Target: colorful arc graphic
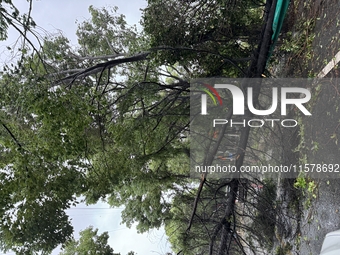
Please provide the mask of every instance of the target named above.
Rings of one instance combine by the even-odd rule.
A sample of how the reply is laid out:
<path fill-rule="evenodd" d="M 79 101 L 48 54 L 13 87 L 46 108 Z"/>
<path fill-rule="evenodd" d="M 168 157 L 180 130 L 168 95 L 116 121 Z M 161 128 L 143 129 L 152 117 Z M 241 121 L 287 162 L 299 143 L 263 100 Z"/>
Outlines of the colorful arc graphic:
<path fill-rule="evenodd" d="M 208 89 L 201 89 L 208 94 L 213 101 L 215 106 L 216 104 L 217 106 L 217 102 L 214 96 L 212 95 L 215 94 L 215 96 L 216 96 L 218 100 L 220 105 L 223 105 L 222 100 L 220 96 L 216 90 L 216 89 L 211 86 L 207 84 L 202 84 Z"/>

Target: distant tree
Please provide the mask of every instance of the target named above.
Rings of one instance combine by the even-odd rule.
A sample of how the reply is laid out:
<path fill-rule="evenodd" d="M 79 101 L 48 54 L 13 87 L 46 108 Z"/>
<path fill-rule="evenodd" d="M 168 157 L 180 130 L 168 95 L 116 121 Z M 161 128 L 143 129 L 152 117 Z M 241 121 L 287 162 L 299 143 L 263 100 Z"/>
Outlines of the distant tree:
<path fill-rule="evenodd" d="M 78 241 L 74 240 L 68 241 L 64 246 L 63 251 L 58 255 L 71 255 L 84 254 L 95 255 L 99 254 L 104 255 L 120 255 L 120 253 L 114 253 L 114 250 L 110 246 L 108 242 L 109 236 L 107 231 L 98 236 L 98 229 L 93 230 L 93 227 L 90 227 L 80 232 L 80 238 Z"/>

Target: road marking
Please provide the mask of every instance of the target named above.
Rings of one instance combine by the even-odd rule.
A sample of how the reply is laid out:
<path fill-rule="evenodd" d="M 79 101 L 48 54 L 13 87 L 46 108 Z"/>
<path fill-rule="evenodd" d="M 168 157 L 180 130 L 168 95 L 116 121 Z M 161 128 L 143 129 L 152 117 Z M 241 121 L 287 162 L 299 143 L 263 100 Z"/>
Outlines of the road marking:
<path fill-rule="evenodd" d="M 340 60 L 340 50 L 335 56 L 323 69 L 317 76 L 317 78 L 322 78 L 328 74 L 339 62 Z"/>

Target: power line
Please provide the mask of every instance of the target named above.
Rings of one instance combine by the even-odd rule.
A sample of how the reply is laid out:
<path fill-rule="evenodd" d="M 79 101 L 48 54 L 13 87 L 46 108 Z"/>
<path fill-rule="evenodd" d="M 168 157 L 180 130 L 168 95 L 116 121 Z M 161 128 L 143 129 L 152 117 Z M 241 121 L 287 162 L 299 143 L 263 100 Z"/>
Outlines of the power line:
<path fill-rule="evenodd" d="M 130 229 L 126 227 L 124 228 L 116 229 L 108 231 L 104 231 L 104 232 L 108 232 L 108 233 L 116 231 Z"/>

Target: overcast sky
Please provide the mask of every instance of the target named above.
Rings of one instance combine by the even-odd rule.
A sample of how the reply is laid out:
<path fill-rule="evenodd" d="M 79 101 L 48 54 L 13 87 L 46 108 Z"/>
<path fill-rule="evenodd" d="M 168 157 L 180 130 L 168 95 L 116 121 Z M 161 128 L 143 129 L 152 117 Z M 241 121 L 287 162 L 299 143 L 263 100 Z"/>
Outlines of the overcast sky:
<path fill-rule="evenodd" d="M 118 6 L 118 13 L 125 15 L 127 22 L 131 25 L 135 24 L 140 27 L 139 22 L 141 17 L 141 13 L 140 9 L 145 8 L 147 4 L 146 0 L 75 0 L 33 0 L 33 7 L 31 16 L 32 16 L 37 25 L 36 30 L 40 35 L 44 36 L 46 32 L 53 34 L 61 32 L 64 36 L 71 40 L 71 44 L 76 45 L 77 43 L 77 38 L 75 34 L 78 24 L 85 20 L 89 19 L 90 17 L 88 10 L 89 6 L 92 5 L 97 8 L 113 6 Z M 6 46 L 13 46 L 19 35 L 14 29 L 9 29 L 9 39 L 5 42 L 0 42 L 0 59 L 1 63 L 10 61 L 11 57 L 12 57 L 7 50 Z M 13 0 L 15 6 L 19 9 L 21 13 L 27 13 L 29 6 L 27 0 Z"/>
<path fill-rule="evenodd" d="M 117 208 L 110 208 L 106 203 L 100 203 L 87 207 L 83 204 L 79 204 L 76 208 L 69 209 L 67 213 L 71 216 L 75 231 L 75 237 L 78 237 L 78 232 L 91 225 L 99 229 L 99 234 L 104 231 L 108 231 L 110 236 L 109 243 L 115 251 L 125 255 L 131 250 L 136 251 L 138 255 L 153 254 L 164 254 L 170 250 L 168 242 L 163 229 L 145 234 L 138 234 L 135 228 L 128 229 L 125 225 L 120 225 L 121 217 L 120 219 L 121 209 Z M 47 30 L 50 34 L 60 31 L 75 45 L 77 41 L 75 34 L 78 23 L 90 18 L 88 11 L 90 5 L 97 7 L 118 6 L 118 12 L 125 15 L 129 25 L 138 24 L 141 16 L 140 9 L 146 7 L 146 1 L 142 0 L 69 0 L 34 0 L 33 5 L 32 16 L 37 25 L 43 29 L 37 31 Z M 18 37 L 18 34 L 12 30 L 9 33 L 9 39 L 4 42 L 0 42 L 1 61 L 7 61 L 11 57 L 5 51 L 7 46 L 12 45 Z M 21 12 L 27 12 L 28 8 L 28 4 L 26 0 L 13 0 L 14 4 L 18 7 Z M 56 250 L 53 254 L 59 254 Z"/>

